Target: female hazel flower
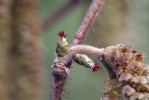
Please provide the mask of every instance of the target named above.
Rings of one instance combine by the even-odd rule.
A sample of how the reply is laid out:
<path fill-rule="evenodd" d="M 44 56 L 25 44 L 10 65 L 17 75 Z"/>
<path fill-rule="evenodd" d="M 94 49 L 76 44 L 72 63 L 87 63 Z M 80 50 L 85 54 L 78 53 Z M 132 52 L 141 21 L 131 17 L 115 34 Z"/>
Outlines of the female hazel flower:
<path fill-rule="evenodd" d="M 58 36 L 59 34 L 60 38 L 57 43 L 56 52 L 59 57 L 63 57 L 66 53 L 68 49 L 68 44 L 66 38 L 67 35 L 63 32 L 65 31 L 60 31 L 62 32 L 59 32 Z"/>
<path fill-rule="evenodd" d="M 73 58 L 75 62 L 77 62 L 79 64 L 84 66 L 88 68 L 92 68 L 93 73 L 94 72 L 100 69 L 99 66 L 96 65 L 87 55 L 83 54 L 75 54 Z"/>

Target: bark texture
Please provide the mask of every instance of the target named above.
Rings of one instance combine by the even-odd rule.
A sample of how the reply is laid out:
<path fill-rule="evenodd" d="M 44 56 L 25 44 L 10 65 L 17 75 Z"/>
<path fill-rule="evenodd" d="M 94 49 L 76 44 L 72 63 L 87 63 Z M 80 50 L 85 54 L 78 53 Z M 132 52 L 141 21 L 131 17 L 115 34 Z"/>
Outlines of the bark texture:
<path fill-rule="evenodd" d="M 40 25 L 38 19 L 37 5 L 37 1 L 35 0 L 2 0 L 0 1 L 1 3 L 0 8 L 2 8 L 0 14 L 1 12 L 1 21 L 2 21 L 0 33 L 1 37 L 0 38 L 1 43 L 0 62 L 2 67 L 0 67 L 2 73 L 0 75 L 1 78 L 0 83 L 1 83 L 0 87 L 2 87 L 0 90 L 0 99 L 3 100 L 42 100 L 43 84 L 43 74 L 42 59 L 42 55 L 41 57 L 42 51 L 40 45 L 40 40 L 41 34 Z"/>
<path fill-rule="evenodd" d="M 10 41 L 11 27 L 10 28 L 11 24 L 11 19 L 10 14 L 11 16 L 11 11 L 10 11 L 12 3 L 11 0 L 0 0 L 0 100 L 6 100 L 8 99 L 7 94 L 7 70 L 9 65 L 8 64 L 8 54 L 10 45 Z"/>

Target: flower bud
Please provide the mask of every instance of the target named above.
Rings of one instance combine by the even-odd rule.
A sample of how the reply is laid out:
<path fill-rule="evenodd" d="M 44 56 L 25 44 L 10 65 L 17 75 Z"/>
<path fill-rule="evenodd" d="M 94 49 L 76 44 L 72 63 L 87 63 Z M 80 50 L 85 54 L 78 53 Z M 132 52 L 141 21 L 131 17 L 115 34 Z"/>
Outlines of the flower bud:
<path fill-rule="evenodd" d="M 68 44 L 66 38 L 67 35 L 65 35 L 64 31 L 60 31 L 62 32 L 59 32 L 58 36 L 59 34 L 60 38 L 57 43 L 56 52 L 59 57 L 63 57 L 66 53 L 68 49 Z"/>
<path fill-rule="evenodd" d="M 81 65 L 82 65 L 88 68 L 92 68 L 93 73 L 94 72 L 98 70 L 99 68 L 100 70 L 99 66 L 96 65 L 87 55 L 83 54 L 75 54 L 73 57 L 74 61 Z"/>

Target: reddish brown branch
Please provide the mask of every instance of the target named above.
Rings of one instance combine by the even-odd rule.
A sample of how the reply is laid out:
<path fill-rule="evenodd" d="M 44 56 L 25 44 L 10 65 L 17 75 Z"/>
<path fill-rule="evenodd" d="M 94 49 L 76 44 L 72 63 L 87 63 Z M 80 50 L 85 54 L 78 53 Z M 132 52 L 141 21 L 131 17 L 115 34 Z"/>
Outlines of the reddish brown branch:
<path fill-rule="evenodd" d="M 80 0 L 69 0 L 69 2 L 64 5 L 64 6 L 57 10 L 54 14 L 49 16 L 48 18 L 43 21 L 42 26 L 41 26 L 43 30 L 45 30 L 55 23 L 58 19 L 62 18 L 62 16 L 63 16 L 70 11 L 72 10 L 70 9 L 72 9 L 78 4 Z"/>
<path fill-rule="evenodd" d="M 74 55 L 77 54 L 85 54 L 91 56 L 97 60 L 102 66 L 105 70 L 106 71 L 109 78 L 112 79 L 116 77 L 116 75 L 112 70 L 110 66 L 106 63 L 104 56 L 105 49 L 101 48 L 97 48 L 92 46 L 84 45 L 77 45 L 72 47 L 67 51 L 67 52 L 66 56 L 63 57 L 62 62 L 65 62 L 66 64 L 70 62 L 71 62 L 71 59 L 72 61 Z M 69 70 L 71 66 L 68 66 Z M 58 61 L 61 62 L 61 59 Z"/>
<path fill-rule="evenodd" d="M 104 2 L 104 0 L 93 0 L 90 7 L 87 12 L 85 17 L 80 26 L 73 39 L 70 46 L 71 46 L 75 45 L 80 44 L 84 41 L 85 37 L 93 22 L 94 21 L 96 16 L 97 16 L 99 9 L 100 9 Z"/>
<path fill-rule="evenodd" d="M 64 58 L 60 58 L 59 62 L 56 62 L 52 67 L 52 82 L 50 96 L 50 100 L 61 100 L 62 96 L 62 94 L 63 88 L 65 84 L 68 77 L 69 73 L 71 67 L 70 67 L 72 64 L 72 60 L 69 61 L 71 62 L 68 62 L 64 61 Z M 81 44 L 84 40 L 88 30 L 89 30 L 96 16 L 104 1 L 105 0 L 93 0 L 88 11 L 87 11 L 86 15 L 79 28 L 76 34 L 73 39 L 70 47 L 78 44 Z M 68 53 L 66 56 L 69 55 Z"/>

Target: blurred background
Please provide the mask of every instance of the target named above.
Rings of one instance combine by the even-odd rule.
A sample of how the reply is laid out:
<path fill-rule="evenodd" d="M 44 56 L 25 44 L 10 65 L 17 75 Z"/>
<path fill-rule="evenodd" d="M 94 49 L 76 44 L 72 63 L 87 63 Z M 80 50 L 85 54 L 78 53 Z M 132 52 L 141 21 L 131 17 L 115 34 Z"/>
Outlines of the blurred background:
<path fill-rule="evenodd" d="M 58 32 L 63 31 L 68 35 L 67 39 L 70 45 L 72 39 L 80 24 L 92 0 L 0 0 L 0 100 L 48 100 L 49 96 L 51 80 L 51 73 L 50 69 L 55 57 L 55 49 L 58 38 L 59 40 Z M 149 65 L 149 54 L 149 0 L 106 0 L 100 11 L 94 23 L 89 31 L 84 44 L 92 45 L 100 48 L 104 48 L 111 45 L 115 45 L 121 43 L 131 45 L 134 50 L 145 53 L 145 58 L 144 62 Z M 75 63 L 71 71 L 70 78 L 72 78 L 66 86 L 65 89 L 68 93 L 64 93 L 63 100 L 99 100 L 99 98 L 103 96 L 102 90 L 104 87 L 104 80 L 108 78 L 104 70 L 102 69 L 93 74 L 92 70 L 76 64 Z"/>

